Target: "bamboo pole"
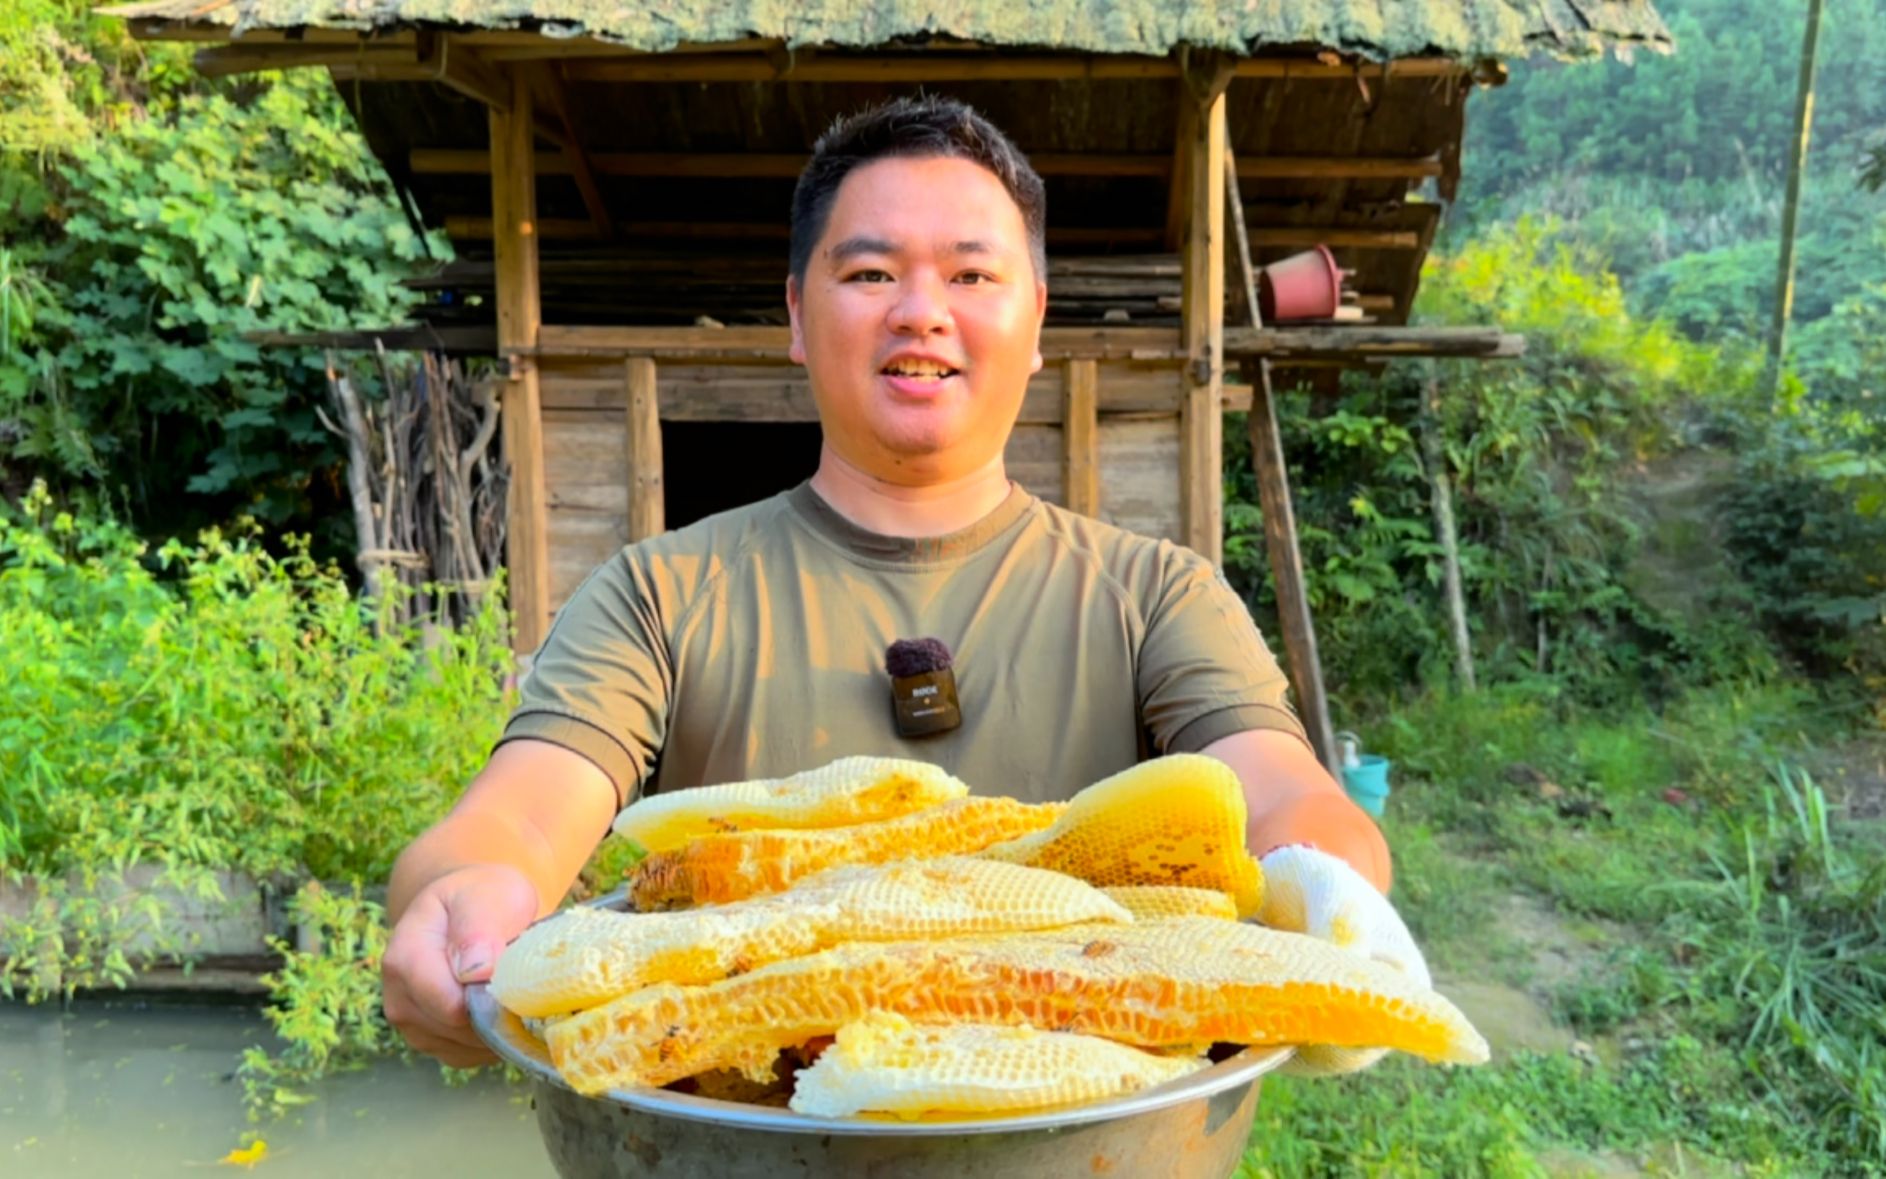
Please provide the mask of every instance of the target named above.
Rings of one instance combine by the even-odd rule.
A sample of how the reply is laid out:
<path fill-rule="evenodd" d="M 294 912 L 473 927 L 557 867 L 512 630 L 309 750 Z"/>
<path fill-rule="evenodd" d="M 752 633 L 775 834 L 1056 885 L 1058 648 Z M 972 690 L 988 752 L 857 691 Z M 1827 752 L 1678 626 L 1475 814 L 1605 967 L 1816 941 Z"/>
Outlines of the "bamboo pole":
<path fill-rule="evenodd" d="M 1431 491 L 1431 509 L 1443 554 L 1444 591 L 1456 659 L 1456 673 L 1463 690 L 1469 693 L 1476 691 L 1475 673 L 1459 555 L 1458 532 L 1447 465 L 1440 412 L 1440 379 L 1431 366 L 1424 385 L 1423 404 L 1419 425 L 1421 445 Z"/>
<path fill-rule="evenodd" d="M 1776 305 L 1771 329 L 1766 381 L 1769 397 L 1773 398 L 1778 390 L 1794 294 L 1794 254 L 1799 202 L 1809 142 L 1814 100 L 1814 78 L 1823 0 L 1808 0 L 1807 25 L 1804 33 L 1795 110 L 1794 133 L 1780 236 Z"/>

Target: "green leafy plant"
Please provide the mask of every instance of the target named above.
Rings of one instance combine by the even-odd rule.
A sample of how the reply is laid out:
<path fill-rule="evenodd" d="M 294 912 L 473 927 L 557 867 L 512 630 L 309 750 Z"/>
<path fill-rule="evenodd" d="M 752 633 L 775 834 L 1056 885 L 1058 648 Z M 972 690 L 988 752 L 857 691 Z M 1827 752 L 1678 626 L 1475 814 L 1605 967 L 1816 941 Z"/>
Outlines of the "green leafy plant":
<path fill-rule="evenodd" d="M 245 1050 L 237 1071 L 252 1118 L 280 1114 L 312 1100 L 307 1087 L 336 1071 L 358 1067 L 404 1047 L 380 1010 L 380 966 L 388 934 L 383 906 L 367 898 L 357 883 L 345 892 L 330 891 L 312 883 L 297 892 L 291 914 L 311 949 L 271 938 L 271 947 L 284 958 L 282 967 L 262 977 L 272 1000 L 265 1013 L 284 1046 L 275 1053 L 256 1045 Z"/>
<path fill-rule="evenodd" d="M 482 763 L 508 711 L 502 684 L 511 664 L 502 592 L 490 594 L 467 625 L 391 627 L 370 614 L 338 570 L 307 558 L 304 540 L 286 539 L 287 556 L 275 557 L 247 534 L 206 533 L 195 545 L 172 541 L 153 554 L 120 525 L 55 512 L 43 487 L 29 495 L 18 515 L 0 521 L 0 646 L 34 653 L 0 684 L 0 779 L 10 784 L 0 808 L 0 863 L 8 874 L 48 880 L 111 878 L 133 864 L 161 866 L 173 885 L 202 890 L 210 870 L 233 870 L 288 889 L 305 880 L 384 879 L 401 847 L 445 810 Z M 101 917 L 78 930 L 46 922 L 69 907 L 47 895 L 40 921 L 0 925 L 0 956 L 10 963 L 1 981 L 34 997 L 122 978 L 108 948 L 121 939 Z"/>

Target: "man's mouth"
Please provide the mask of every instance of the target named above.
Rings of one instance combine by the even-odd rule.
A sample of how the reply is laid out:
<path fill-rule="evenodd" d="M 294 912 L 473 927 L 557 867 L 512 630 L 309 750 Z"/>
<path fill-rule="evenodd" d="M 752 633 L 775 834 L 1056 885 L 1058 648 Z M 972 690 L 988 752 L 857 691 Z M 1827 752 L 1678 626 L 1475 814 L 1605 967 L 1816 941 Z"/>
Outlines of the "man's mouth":
<path fill-rule="evenodd" d="M 958 370 L 937 362 L 921 360 L 899 360 L 886 366 L 880 371 L 885 375 L 908 380 L 941 380 L 958 374 Z"/>

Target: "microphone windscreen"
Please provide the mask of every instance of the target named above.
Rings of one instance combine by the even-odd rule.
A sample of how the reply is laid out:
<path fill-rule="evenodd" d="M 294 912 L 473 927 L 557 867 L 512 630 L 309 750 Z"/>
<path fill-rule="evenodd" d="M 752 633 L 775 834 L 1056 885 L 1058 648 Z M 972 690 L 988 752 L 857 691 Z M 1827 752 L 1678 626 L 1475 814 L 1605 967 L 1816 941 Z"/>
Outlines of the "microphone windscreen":
<path fill-rule="evenodd" d="M 953 656 L 947 645 L 935 638 L 916 639 L 901 639 L 891 643 L 886 652 L 885 661 L 886 670 L 894 678 L 902 678 L 952 668 Z"/>

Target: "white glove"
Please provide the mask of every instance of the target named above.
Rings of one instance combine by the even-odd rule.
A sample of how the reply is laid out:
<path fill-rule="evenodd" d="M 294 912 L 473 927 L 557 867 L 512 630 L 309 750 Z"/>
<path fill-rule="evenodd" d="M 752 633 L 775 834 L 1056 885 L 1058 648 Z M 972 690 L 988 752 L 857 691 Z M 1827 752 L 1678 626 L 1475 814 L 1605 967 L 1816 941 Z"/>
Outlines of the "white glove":
<path fill-rule="evenodd" d="M 1306 846 L 1293 845 L 1276 848 L 1259 859 L 1263 875 L 1263 901 L 1256 920 L 1270 927 L 1304 934 L 1328 941 L 1398 969 L 1428 989 L 1433 985 L 1425 959 L 1393 906 L 1375 887 L 1344 860 Z M 1377 1062 L 1388 1049 L 1305 1045 L 1282 1071 L 1293 1075 L 1322 1076 L 1356 1071 Z"/>

